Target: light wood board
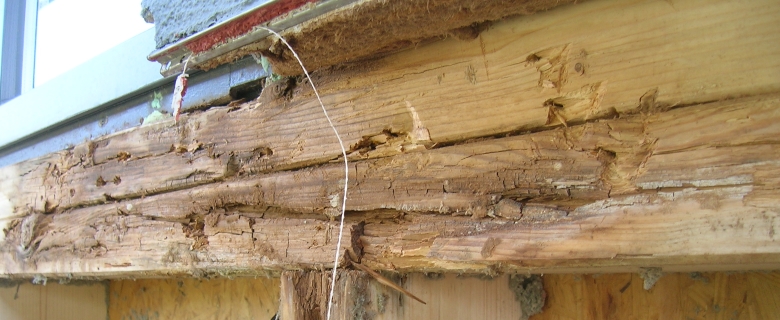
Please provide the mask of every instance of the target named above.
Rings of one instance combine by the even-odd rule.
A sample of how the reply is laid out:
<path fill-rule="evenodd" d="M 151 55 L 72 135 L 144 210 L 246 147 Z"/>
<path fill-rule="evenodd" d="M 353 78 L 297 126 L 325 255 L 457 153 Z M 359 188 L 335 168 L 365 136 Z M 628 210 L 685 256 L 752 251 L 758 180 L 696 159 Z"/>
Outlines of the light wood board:
<path fill-rule="evenodd" d="M 279 304 L 279 280 L 270 278 L 244 278 L 232 280 L 226 279 L 203 280 L 182 278 L 183 279 L 169 279 L 119 280 L 110 282 L 108 305 L 108 319 L 114 320 L 157 319 L 190 319 L 194 320 L 241 319 L 272 319 L 277 312 Z"/>
<path fill-rule="evenodd" d="M 52 281 L 43 282 L 39 284 L 34 284 L 28 281 L 13 282 L 5 281 L 0 287 L 0 318 L 7 320 L 105 320 L 108 315 L 107 295 L 108 282 L 98 282 L 70 284 L 62 284 Z"/>

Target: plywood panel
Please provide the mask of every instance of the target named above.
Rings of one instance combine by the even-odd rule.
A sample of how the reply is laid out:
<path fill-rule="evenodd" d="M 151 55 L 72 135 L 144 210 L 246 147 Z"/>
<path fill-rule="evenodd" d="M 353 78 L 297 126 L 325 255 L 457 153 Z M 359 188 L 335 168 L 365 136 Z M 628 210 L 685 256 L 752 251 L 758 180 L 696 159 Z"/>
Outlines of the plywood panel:
<path fill-rule="evenodd" d="M 30 284 L 15 285 L 11 283 L 7 286 L 0 288 L 0 313 L 6 318 L 10 320 L 35 320 L 42 319 L 42 286 L 34 286 Z"/>
<path fill-rule="evenodd" d="M 363 271 L 345 271 L 338 274 L 330 319 L 370 319 L 374 320 L 417 319 L 518 319 L 522 314 L 521 308 L 509 286 L 509 275 L 492 278 L 473 276 L 459 276 L 455 274 L 431 274 L 427 275 L 419 273 L 405 275 L 393 274 L 386 274 L 389 280 L 403 287 L 426 303 L 422 303 L 379 282 Z M 302 272 L 292 271 L 282 273 L 282 300 L 280 317 L 284 319 L 318 320 L 326 318 L 331 272 Z"/>
<path fill-rule="evenodd" d="M 560 319 L 564 320 L 611 319 L 774 319 L 780 312 L 780 272 L 706 273 L 666 273 L 647 291 L 639 274 L 629 273 L 595 275 L 575 274 L 555 274 L 542 276 L 545 293 L 532 290 L 532 286 L 518 286 L 518 282 L 510 282 L 509 274 L 494 277 L 448 274 L 426 274 L 389 275 L 390 279 L 426 302 L 422 304 L 383 285 L 367 275 L 356 271 L 349 271 L 339 275 L 331 318 L 336 319 L 525 319 L 523 314 L 533 314 L 530 320 Z M 282 310 L 289 311 L 286 318 L 305 319 L 324 319 L 328 291 L 299 273 L 287 272 L 282 277 L 290 276 L 296 286 L 284 291 L 282 300 L 298 303 L 283 305 Z M 524 291 L 522 300 L 547 299 L 540 313 L 534 314 L 528 304 L 523 305 L 516 296 Z M 316 278 L 323 278 L 324 283 L 328 283 L 329 273 L 309 272 Z M 287 293 L 302 295 L 287 300 Z M 309 289 L 297 290 L 313 284 Z"/>
<path fill-rule="evenodd" d="M 106 283 L 93 283 L 66 285 L 55 283 L 49 283 L 45 285 L 34 285 L 30 283 L 13 283 L 9 282 L 0 287 L 0 318 L 4 320 L 103 320 L 107 317 Z"/>
<path fill-rule="evenodd" d="M 162 319 L 215 320 L 220 319 L 270 319 L 277 313 L 279 300 L 279 280 L 268 278 L 242 278 L 234 280 L 224 279 L 205 280 L 204 279 L 167 279 L 121 280 L 112 281 L 110 285 L 109 302 L 109 320 Z"/>
<path fill-rule="evenodd" d="M 662 276 L 650 290 L 643 289 L 643 281 L 638 274 L 580 275 L 548 275 L 543 278 L 547 292 L 547 302 L 543 312 L 530 319 L 535 320 L 558 319 L 562 320 L 577 319 L 772 319 L 780 315 L 780 271 L 768 272 L 720 273 L 673 273 Z"/>
<path fill-rule="evenodd" d="M 425 301 L 426 306 L 409 298 L 397 299 L 388 299 L 387 313 L 379 319 L 477 319 L 520 319 L 523 312 L 508 284 L 509 275 L 491 279 L 472 276 L 460 277 L 455 274 L 432 274 L 427 276 L 419 273 L 410 275 L 405 279 L 405 288 Z M 393 291 L 383 286 L 383 290 L 389 295 Z"/>
<path fill-rule="evenodd" d="M 711 273 L 665 273 L 651 289 L 645 290 L 640 275 L 627 273 L 595 275 L 569 274 L 543 275 L 546 303 L 542 313 L 532 316 L 530 320 L 561 319 L 771 319 L 780 313 L 780 271 L 769 272 Z M 336 306 L 333 313 L 354 319 L 520 319 L 522 315 L 521 307 L 509 285 L 509 275 L 504 275 L 492 278 L 481 276 L 461 276 L 454 274 L 408 274 L 403 276 L 386 274 L 394 281 L 428 303 L 422 304 L 378 283 L 367 275 L 361 275 L 353 271 L 340 276 L 354 276 L 353 281 L 341 282 L 346 294 L 336 300 L 352 304 Z M 114 280 L 110 286 L 110 320 L 138 319 L 272 319 L 279 307 L 279 279 L 238 279 L 205 280 L 185 279 Z M 325 307 L 318 302 L 310 306 Z"/>

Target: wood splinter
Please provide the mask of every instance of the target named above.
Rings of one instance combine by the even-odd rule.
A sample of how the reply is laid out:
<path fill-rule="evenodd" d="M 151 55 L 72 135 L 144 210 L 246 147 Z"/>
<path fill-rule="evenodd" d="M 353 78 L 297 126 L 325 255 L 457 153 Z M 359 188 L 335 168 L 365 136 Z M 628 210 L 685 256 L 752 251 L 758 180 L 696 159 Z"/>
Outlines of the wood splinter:
<path fill-rule="evenodd" d="M 427 305 L 427 303 L 413 294 L 403 288 L 389 279 L 384 277 L 378 273 L 363 265 L 352 260 L 353 259 L 348 259 L 352 266 L 354 266 L 370 275 L 374 278 L 380 283 L 398 291 L 409 297 L 414 299 L 422 303 Z"/>

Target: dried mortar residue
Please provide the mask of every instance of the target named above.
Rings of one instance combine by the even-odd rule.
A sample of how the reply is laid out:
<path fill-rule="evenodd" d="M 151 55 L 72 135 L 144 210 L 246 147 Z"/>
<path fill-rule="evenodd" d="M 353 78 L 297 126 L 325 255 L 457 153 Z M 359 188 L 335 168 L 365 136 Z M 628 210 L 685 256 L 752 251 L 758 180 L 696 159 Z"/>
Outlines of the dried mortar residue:
<path fill-rule="evenodd" d="M 509 276 L 509 288 L 515 293 L 515 300 L 519 302 L 522 310 L 522 320 L 527 320 L 532 316 L 542 312 L 546 299 L 546 293 L 543 286 L 543 278 L 539 275 L 526 275 L 514 274 Z"/>
<path fill-rule="evenodd" d="M 640 268 L 639 275 L 644 281 L 643 286 L 644 290 L 650 290 L 655 284 L 663 275 L 662 268 Z"/>
<path fill-rule="evenodd" d="M 155 34 L 156 48 L 160 48 L 234 17 L 261 4 L 268 2 L 268 0 L 201 0 L 189 1 L 184 5 L 178 1 L 143 0 L 141 15 L 147 22 L 155 24 Z M 250 31 L 254 26 L 269 20 L 313 0 L 296 0 L 294 1 L 281 1 L 268 5 L 248 16 L 237 20 L 226 27 L 218 30 L 201 41 L 201 46 L 207 45 L 208 47 L 229 38 L 237 36 Z"/>

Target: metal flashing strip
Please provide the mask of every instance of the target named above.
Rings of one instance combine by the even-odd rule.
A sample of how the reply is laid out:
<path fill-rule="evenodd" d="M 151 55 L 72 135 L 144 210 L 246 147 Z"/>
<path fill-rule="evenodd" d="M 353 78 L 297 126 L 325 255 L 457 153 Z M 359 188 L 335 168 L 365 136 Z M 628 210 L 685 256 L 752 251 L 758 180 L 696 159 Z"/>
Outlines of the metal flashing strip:
<path fill-rule="evenodd" d="M 243 19 L 253 12 L 261 9 L 267 6 L 283 0 L 270 0 L 233 17 L 209 27 L 205 29 L 171 44 L 165 46 L 152 52 L 148 57 L 148 61 L 156 61 L 164 64 L 186 55 L 191 52 L 186 46 L 201 37 L 205 35 L 227 26 L 235 21 Z"/>
<path fill-rule="evenodd" d="M 162 64 L 160 72 L 163 76 L 169 76 L 181 73 L 184 59 L 189 57 L 188 68 L 194 68 L 210 60 L 237 49 L 267 37 L 271 34 L 259 28 L 255 28 L 249 32 L 232 39 L 228 39 L 223 43 L 215 46 L 208 50 L 198 53 L 194 53 L 186 46 L 201 38 L 251 14 L 255 11 L 280 1 L 276 0 L 265 3 L 221 23 L 199 32 L 168 46 L 152 52 L 147 58 L 151 61 L 156 61 Z M 306 5 L 290 12 L 281 18 L 277 18 L 264 26 L 277 31 L 281 31 L 297 25 L 353 3 L 360 0 L 323 0 L 310 5 Z"/>

